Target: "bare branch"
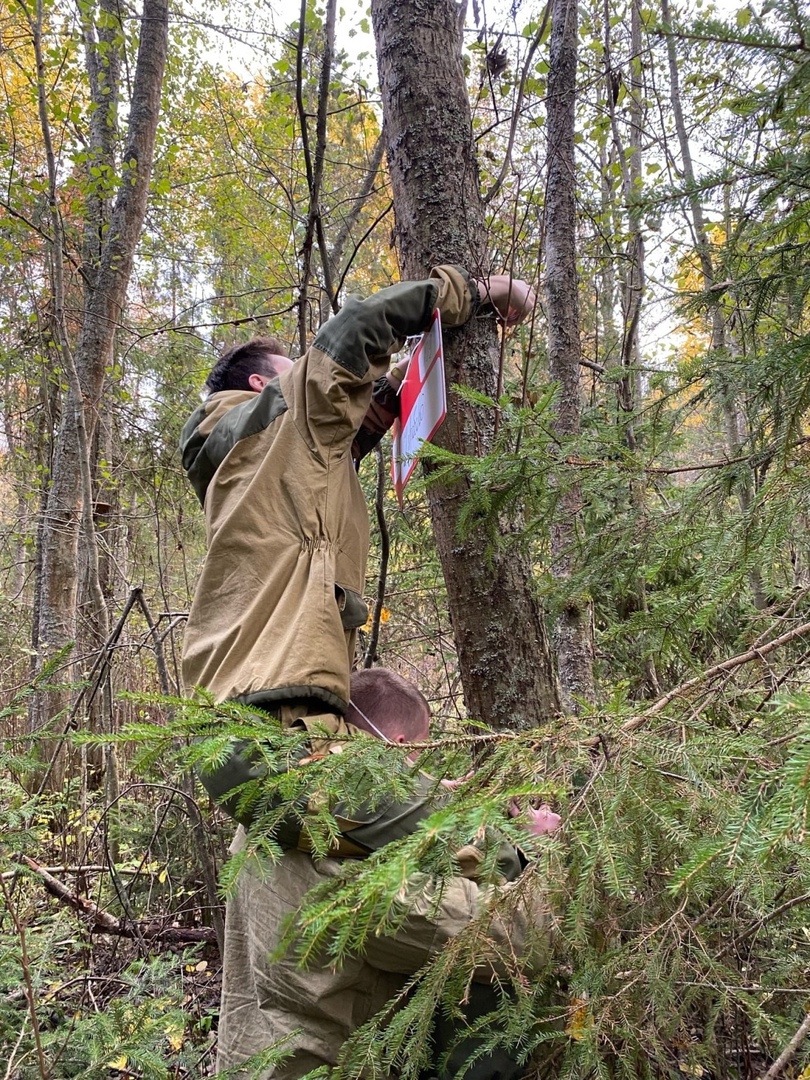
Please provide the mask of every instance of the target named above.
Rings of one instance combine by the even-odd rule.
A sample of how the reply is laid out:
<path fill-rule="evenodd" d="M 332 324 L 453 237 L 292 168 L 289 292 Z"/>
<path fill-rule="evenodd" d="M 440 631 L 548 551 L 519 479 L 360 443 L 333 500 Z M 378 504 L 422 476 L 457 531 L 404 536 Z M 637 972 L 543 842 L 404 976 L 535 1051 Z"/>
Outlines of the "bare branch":
<path fill-rule="evenodd" d="M 25 855 L 19 855 L 17 861 L 24 865 L 41 879 L 48 893 L 71 908 L 88 921 L 91 930 L 128 938 L 158 939 L 162 941 L 177 943 L 187 943 L 202 942 L 215 944 L 217 940 L 215 932 L 211 927 L 187 928 L 167 926 L 162 921 L 140 922 L 134 926 L 126 924 L 89 899 L 77 895 L 33 859 Z"/>
<path fill-rule="evenodd" d="M 661 697 L 649 708 L 639 715 L 625 722 L 620 729 L 622 733 L 627 734 L 634 732 L 648 720 L 659 713 L 676 698 L 685 696 L 691 691 L 719 675 L 735 669 L 747 663 L 760 659 L 779 648 L 810 633 L 810 623 L 804 623 L 770 642 L 754 647 L 711 668 L 674 688 Z"/>

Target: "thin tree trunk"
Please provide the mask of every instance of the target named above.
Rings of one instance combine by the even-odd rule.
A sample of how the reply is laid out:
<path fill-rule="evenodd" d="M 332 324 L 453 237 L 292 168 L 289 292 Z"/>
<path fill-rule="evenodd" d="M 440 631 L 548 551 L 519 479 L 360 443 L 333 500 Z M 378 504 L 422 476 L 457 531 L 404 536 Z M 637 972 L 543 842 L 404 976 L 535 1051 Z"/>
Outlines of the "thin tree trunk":
<path fill-rule="evenodd" d="M 384 140 L 381 134 L 375 145 L 360 189 L 339 229 L 336 237 L 329 250 L 328 258 L 331 278 L 334 294 L 331 298 L 324 293 L 321 304 L 321 322 L 326 321 L 333 310 L 337 308 L 339 293 L 345 276 L 359 247 L 357 244 L 342 269 L 346 247 L 358 222 L 363 209 L 374 190 L 375 183 L 380 170 L 385 150 Z"/>
<path fill-rule="evenodd" d="M 670 79 L 670 97 L 679 146 L 697 252 L 701 268 L 704 292 L 708 295 L 716 284 L 714 264 L 703 210 L 696 187 L 692 156 L 682 106 L 679 74 L 674 35 L 671 31 L 665 33 Z M 718 369 L 718 381 L 729 455 L 733 458 L 741 456 L 742 439 L 739 410 L 732 385 L 722 371 Z M 721 355 L 728 349 L 725 320 L 719 299 L 711 302 L 711 349 Z M 760 611 L 768 605 L 760 571 L 755 567 L 748 577 L 755 605 Z M 747 516 L 752 502 L 752 486 L 750 477 L 741 474 L 737 489 L 737 493 L 741 509 Z M 663 21 L 666 27 L 672 27 L 669 0 L 661 0 Z"/>
<path fill-rule="evenodd" d="M 92 9 L 83 9 L 83 35 L 85 46 L 85 60 L 91 91 L 92 110 L 90 115 L 87 164 L 89 178 L 96 168 L 101 181 L 88 183 L 82 237 L 82 275 L 84 287 L 84 308 L 88 309 L 95 291 L 104 248 L 104 238 L 112 212 L 112 191 L 105 178 L 115 171 L 120 83 L 122 28 L 116 0 L 100 0 L 98 28 L 92 22 Z M 104 509 L 110 498 L 100 495 L 97 482 L 99 458 L 110 460 L 112 401 L 107 391 L 110 378 L 106 376 L 97 398 L 98 403 L 87 432 L 92 514 L 91 535 L 85 522 L 83 532 L 88 541 L 80 553 L 80 579 L 77 597 L 77 647 L 82 655 L 91 655 L 109 636 L 108 594 L 109 559 L 99 544 L 98 522 L 109 524 L 109 516 Z M 111 726 L 111 695 L 108 683 L 94 698 L 88 715 L 90 729 L 110 730 Z M 84 753 L 94 767 L 115 752 L 114 746 L 103 751 L 96 749 Z M 83 364 L 79 381 L 87 381 Z M 106 783 L 109 788 L 111 772 L 109 768 Z M 82 513 L 87 500 L 86 491 L 82 503 Z"/>
<path fill-rule="evenodd" d="M 87 269 L 84 311 L 75 351 L 70 342 L 64 315 L 65 292 L 62 265 L 64 234 L 58 202 L 56 164 L 50 141 L 46 96 L 46 77 L 42 60 L 41 9 L 34 31 L 40 94 L 40 117 L 46 142 L 49 169 L 55 314 L 60 350 L 69 383 L 68 400 L 57 440 L 43 531 L 41 594 L 38 646 L 42 662 L 76 638 L 79 535 L 83 535 L 89 566 L 89 577 L 97 635 L 101 642 L 108 636 L 107 611 L 99 582 L 92 500 L 93 472 L 91 450 L 105 371 L 112 361 L 115 332 L 121 318 L 136 247 L 145 214 L 167 49 L 167 0 L 145 0 L 121 180 L 98 252 Z M 54 703 L 46 700 L 42 723 L 54 716 Z M 104 208 L 91 204 L 87 209 L 90 220 Z M 59 785 L 58 768 L 52 772 L 53 784 Z M 104 81 L 96 71 L 97 86 L 104 87 Z M 90 240 L 85 241 L 84 255 L 88 257 Z"/>
<path fill-rule="evenodd" d="M 638 395 L 637 381 L 631 369 L 637 364 L 639 349 L 639 325 L 644 289 L 644 253 L 639 195 L 641 180 L 641 146 L 643 115 L 641 68 L 641 15 L 638 0 L 631 0 L 631 40 L 628 87 L 630 134 L 629 155 L 621 137 L 617 107 L 622 78 L 621 71 L 613 66 L 610 33 L 610 8 L 607 1 L 604 6 L 607 105 L 610 118 L 614 152 L 621 171 L 623 200 L 628 218 L 626 227 L 629 235 L 622 262 L 621 289 L 623 324 L 619 362 L 624 370 L 617 387 L 618 404 L 628 449 L 635 450 L 636 438 L 631 418 Z"/>
<path fill-rule="evenodd" d="M 303 77 L 303 62 L 306 43 L 305 33 L 307 0 L 302 0 L 301 5 L 297 51 L 297 67 L 296 98 L 309 194 L 309 207 L 301 253 L 302 269 L 299 293 L 299 346 L 302 354 L 306 350 L 308 319 L 308 292 L 312 269 L 312 248 L 316 238 L 320 251 L 325 291 L 331 306 L 336 310 L 336 299 L 331 277 L 331 265 L 326 245 L 320 203 L 322 191 L 329 95 L 336 20 L 336 0 L 327 0 L 324 28 L 324 47 L 319 84 L 315 149 L 313 154 L 310 147 L 307 110 L 304 96 Z"/>
<path fill-rule="evenodd" d="M 548 326 L 548 350 L 550 375 L 560 385 L 559 402 L 554 427 L 558 439 L 565 444 L 580 432 L 580 366 L 581 352 L 576 254 L 576 222 L 574 136 L 577 60 L 577 0 L 553 0 L 547 124 L 548 168 L 545 210 L 546 260 L 545 286 Z M 589 596 L 569 593 L 554 630 L 564 708 L 576 711 L 576 698 L 594 700 L 592 606 Z M 551 535 L 552 572 L 565 589 L 576 567 L 582 512 L 580 484 L 558 479 L 559 495 Z"/>
<path fill-rule="evenodd" d="M 614 66 L 611 44 L 610 4 L 605 0 L 603 11 L 607 106 L 610 117 L 614 153 L 621 169 L 623 202 L 627 217 L 626 226 L 620 217 L 616 224 L 617 231 L 628 234 L 621 271 L 622 337 L 617 361 L 623 371 L 617 386 L 617 422 L 628 449 L 632 452 L 639 448 L 634 415 L 641 393 L 638 369 L 640 361 L 640 340 L 639 329 L 645 286 L 645 250 L 642 229 L 640 194 L 642 182 L 642 139 L 645 114 L 642 56 L 642 20 L 639 0 L 632 0 L 627 110 L 630 132 L 628 154 L 621 136 L 617 108 L 621 82 L 621 71 Z M 644 511 L 647 496 L 644 485 L 637 480 L 629 480 L 630 499 L 640 516 Z M 636 596 L 629 610 L 648 611 L 646 584 L 641 575 L 636 581 Z M 660 691 L 654 656 L 644 658 L 646 680 L 654 694 Z"/>
<path fill-rule="evenodd" d="M 598 335 L 595 359 L 609 369 L 616 366 L 620 356 L 616 314 L 616 255 L 609 239 L 616 227 L 616 191 L 610 172 L 613 154 L 607 140 L 600 140 L 599 149 L 600 179 L 600 216 L 604 223 L 602 242 L 600 246 L 600 262 L 597 331 Z M 611 102 L 612 88 L 608 81 L 608 86 L 604 89 L 597 87 L 598 100 L 597 106 L 603 108 Z M 606 66 L 609 65 L 609 46 L 606 40 Z M 609 33 L 606 29 L 606 39 Z"/>
<path fill-rule="evenodd" d="M 627 188 L 625 196 L 628 216 L 629 236 L 626 252 L 626 272 L 623 284 L 623 311 L 624 323 L 621 360 L 624 371 L 621 387 L 621 406 L 625 413 L 627 446 L 631 451 L 636 448 L 637 441 L 632 417 L 638 398 L 639 327 L 645 284 L 645 253 L 641 222 L 642 211 L 638 194 L 642 183 L 642 141 L 644 110 L 643 102 L 641 13 L 639 0 L 631 0 L 631 52 L 629 64 L 629 97 L 630 151 Z"/>
<path fill-rule="evenodd" d="M 485 276 L 487 261 L 485 223 L 461 53 L 462 38 L 457 6 L 450 0 L 371 0 L 384 114 L 384 132 L 394 197 L 397 239 L 405 278 L 420 279 L 437 263 L 452 262 L 465 266 L 477 277 Z M 473 527 L 461 538 L 458 521 L 469 488 L 466 479 L 430 485 L 428 495 L 434 533 L 444 573 L 467 707 L 472 715 L 491 724 L 524 730 L 549 721 L 559 710 L 558 690 L 541 609 L 533 588 L 532 562 L 519 546 L 520 518 L 500 522 L 509 550 L 492 553 L 485 530 Z M 444 336 L 448 385 L 460 381 L 492 397 L 496 388 L 497 334 L 493 319 L 480 318 Z M 447 420 L 437 436 L 438 444 L 459 454 L 480 455 L 492 450 L 495 418 L 491 410 L 475 407 L 451 393 Z"/>

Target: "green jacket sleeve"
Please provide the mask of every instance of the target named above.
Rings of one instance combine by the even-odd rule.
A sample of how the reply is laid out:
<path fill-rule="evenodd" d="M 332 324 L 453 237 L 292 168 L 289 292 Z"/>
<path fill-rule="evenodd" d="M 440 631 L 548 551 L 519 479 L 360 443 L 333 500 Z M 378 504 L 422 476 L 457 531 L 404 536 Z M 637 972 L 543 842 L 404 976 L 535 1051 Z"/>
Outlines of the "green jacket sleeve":
<path fill-rule="evenodd" d="M 442 312 L 442 325 L 449 327 L 459 325 L 468 320 L 478 302 L 477 289 L 465 271 L 458 267 L 442 266 L 434 269 L 429 280 L 404 282 L 379 291 L 364 299 L 350 298 L 339 313 L 320 328 L 310 348 L 280 380 L 280 385 L 300 433 L 314 453 L 325 459 L 332 454 L 342 455 L 347 452 L 366 415 L 371 399 L 373 381 L 385 372 L 391 355 L 402 347 L 406 338 L 421 333 L 428 328 L 436 307 Z"/>
<path fill-rule="evenodd" d="M 421 821 L 426 819 L 448 801 L 449 793 L 440 787 L 435 778 L 420 773 L 417 779 L 415 794 L 408 800 L 384 804 L 373 809 L 367 808 L 353 809 L 350 815 L 344 805 L 337 805 L 332 812 L 344 835 L 371 852 L 376 851 L 391 842 L 413 834 Z"/>

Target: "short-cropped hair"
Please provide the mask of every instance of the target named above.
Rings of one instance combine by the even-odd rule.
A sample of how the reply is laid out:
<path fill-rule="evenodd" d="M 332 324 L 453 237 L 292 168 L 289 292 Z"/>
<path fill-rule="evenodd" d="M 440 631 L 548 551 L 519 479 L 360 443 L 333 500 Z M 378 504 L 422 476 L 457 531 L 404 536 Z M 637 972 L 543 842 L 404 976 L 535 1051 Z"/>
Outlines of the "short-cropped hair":
<path fill-rule="evenodd" d="M 428 703 L 417 687 L 398 673 L 386 668 L 362 669 L 352 673 L 350 684 L 350 704 L 345 717 L 347 722 L 373 734 L 377 734 L 366 721 L 366 717 L 388 738 L 395 738 L 401 733 L 408 741 L 418 741 L 424 739 L 428 733 L 430 714 Z"/>
<path fill-rule="evenodd" d="M 205 381 L 210 394 L 225 390 L 250 390 L 249 375 L 256 374 L 272 377 L 277 373 L 270 358 L 272 354 L 287 356 L 287 350 L 277 338 L 271 336 L 255 337 L 248 342 L 231 347 L 221 356 Z"/>

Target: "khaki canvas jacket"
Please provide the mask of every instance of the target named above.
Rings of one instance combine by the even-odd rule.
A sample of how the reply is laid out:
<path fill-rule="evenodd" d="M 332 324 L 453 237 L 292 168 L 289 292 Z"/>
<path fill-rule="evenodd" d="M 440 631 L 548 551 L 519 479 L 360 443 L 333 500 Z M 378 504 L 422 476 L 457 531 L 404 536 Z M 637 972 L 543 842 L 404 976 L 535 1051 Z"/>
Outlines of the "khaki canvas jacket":
<path fill-rule="evenodd" d="M 183 648 L 183 681 L 187 694 L 198 686 L 207 688 L 217 701 L 234 700 L 264 707 L 299 699 L 322 702 L 327 708 L 344 712 L 348 702 L 350 665 L 356 630 L 368 617 L 363 595 L 369 537 L 367 509 L 349 450 L 370 404 L 372 384 L 408 337 L 426 330 L 437 306 L 444 326 L 458 326 L 470 317 L 478 300 L 476 286 L 459 267 L 444 266 L 434 269 L 429 280 L 397 284 L 365 299 L 350 298 L 341 311 L 320 329 L 308 351 L 260 393 L 229 391 L 215 393 L 192 414 L 181 435 L 182 464 L 205 510 L 208 549 L 189 616 Z"/>
<path fill-rule="evenodd" d="M 367 938 L 361 955 L 347 955 L 340 965 L 330 964 L 326 956 L 303 968 L 294 951 L 278 955 L 287 920 L 295 918 L 310 889 L 332 878 L 337 885 L 346 865 L 337 859 L 315 860 L 300 851 L 290 850 L 273 867 L 243 867 L 228 903 L 217 1063 L 218 1070 L 237 1067 L 249 1056 L 284 1038 L 293 1055 L 287 1063 L 256 1074 L 256 1080 L 295 1080 L 316 1067 L 335 1064 L 346 1039 L 402 991 L 404 982 L 460 933 L 474 931 L 478 964 L 474 977 L 485 984 L 514 970 L 518 960 L 529 977 L 547 969 L 552 948 L 552 923 L 540 883 L 531 876 L 513 884 L 486 887 L 461 876 L 441 880 L 417 873 L 403 883 L 391 909 L 391 928 Z M 243 850 L 245 835 L 241 828 L 230 850 Z"/>

